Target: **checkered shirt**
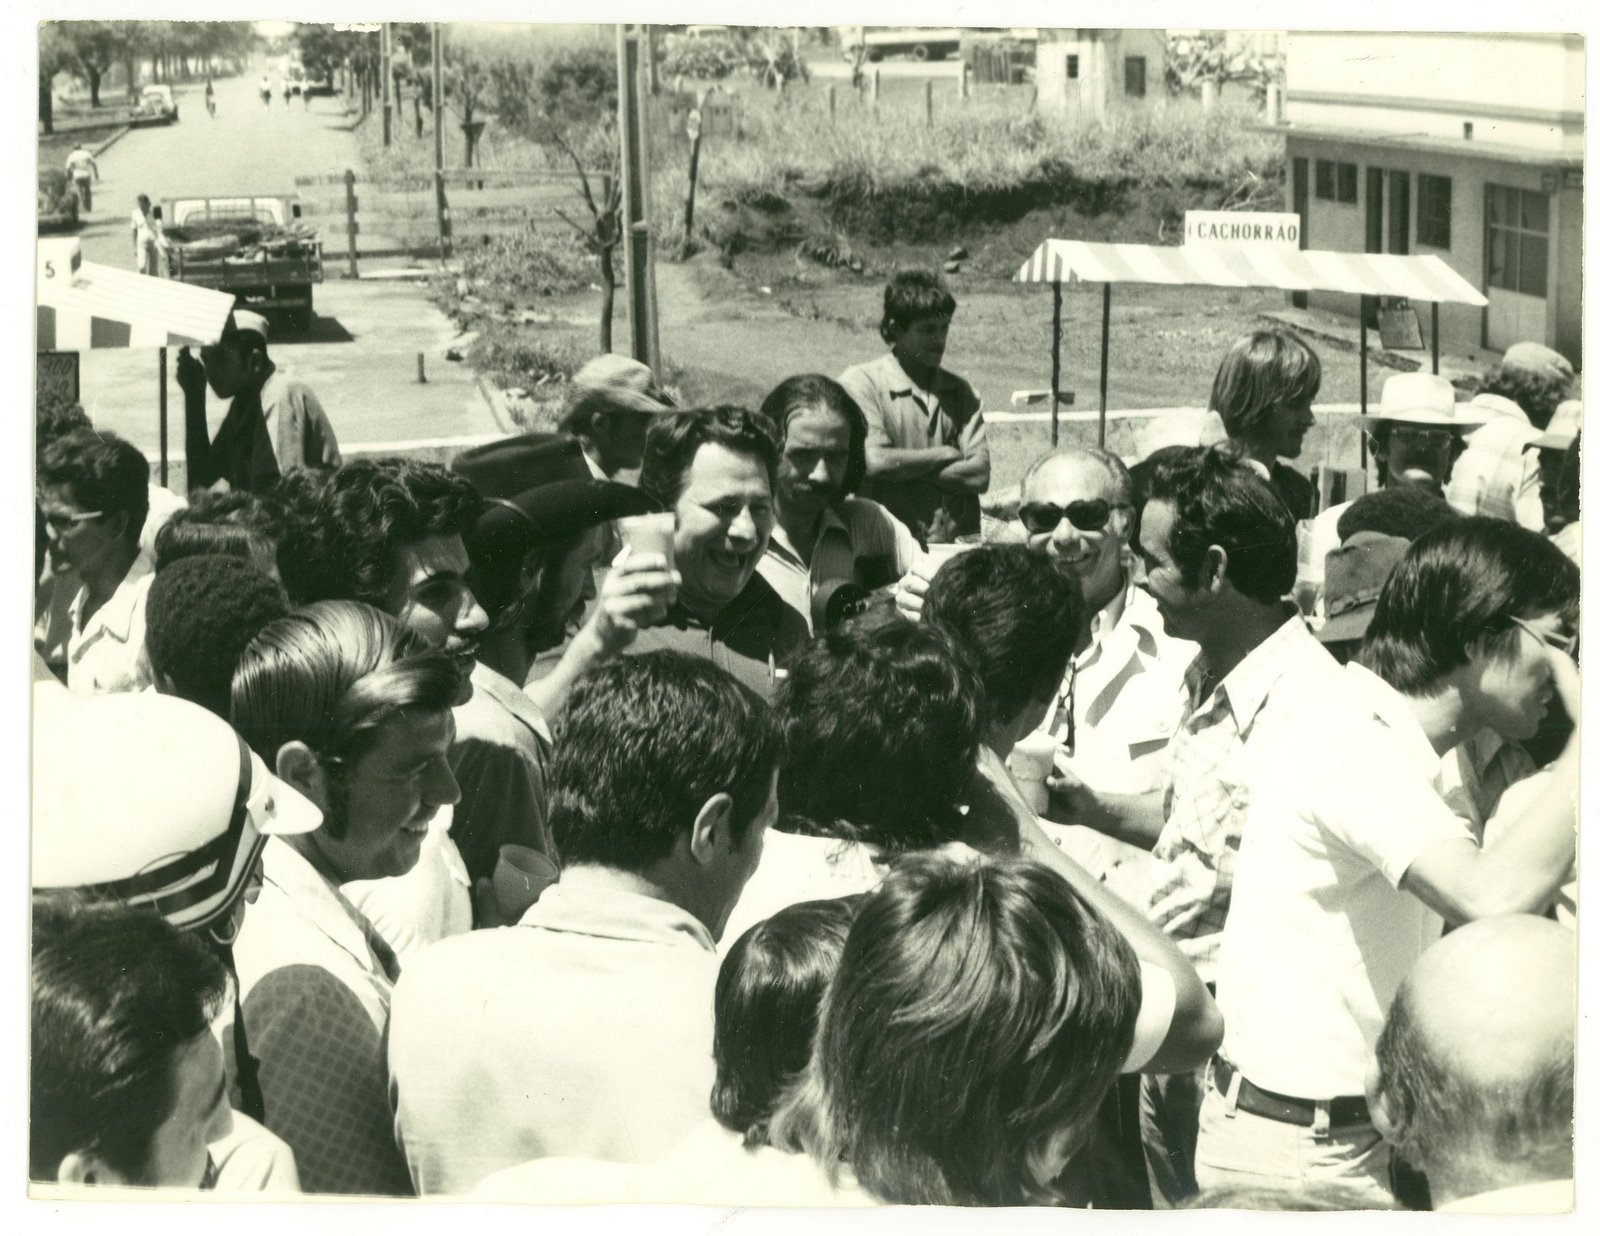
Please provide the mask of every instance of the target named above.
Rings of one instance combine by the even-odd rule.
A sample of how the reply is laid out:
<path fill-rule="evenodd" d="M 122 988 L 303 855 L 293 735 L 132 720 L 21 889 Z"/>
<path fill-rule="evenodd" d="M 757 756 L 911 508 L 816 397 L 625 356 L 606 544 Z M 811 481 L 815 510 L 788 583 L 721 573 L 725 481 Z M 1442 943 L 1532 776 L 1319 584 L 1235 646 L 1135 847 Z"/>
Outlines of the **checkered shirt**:
<path fill-rule="evenodd" d="M 1195 658 L 1184 678 L 1186 702 L 1183 719 L 1168 748 L 1163 830 L 1153 851 L 1148 904 L 1152 920 L 1175 940 L 1205 982 L 1214 981 L 1222 929 L 1227 915 L 1239 845 L 1253 781 L 1250 747 L 1252 733 L 1271 730 L 1274 716 L 1317 706 L 1318 685 L 1338 666 L 1307 629 L 1298 614 L 1288 610 L 1284 623 L 1207 694 L 1209 675 L 1203 654 Z"/>
<path fill-rule="evenodd" d="M 1486 516 L 1517 523 L 1539 532 L 1544 532 L 1544 513 L 1540 490 L 1539 451 L 1530 448 L 1540 434 L 1519 407 L 1503 397 L 1479 396 L 1474 403 L 1494 408 L 1498 415 L 1468 436 L 1466 449 L 1455 462 L 1445 494 L 1450 505 L 1461 514 Z"/>

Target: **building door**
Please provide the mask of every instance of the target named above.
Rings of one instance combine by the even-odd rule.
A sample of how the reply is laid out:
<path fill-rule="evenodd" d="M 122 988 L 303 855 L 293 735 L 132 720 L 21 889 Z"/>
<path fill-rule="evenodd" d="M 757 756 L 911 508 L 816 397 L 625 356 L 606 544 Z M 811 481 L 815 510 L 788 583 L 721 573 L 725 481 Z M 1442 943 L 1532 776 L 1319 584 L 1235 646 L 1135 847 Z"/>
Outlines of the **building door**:
<path fill-rule="evenodd" d="M 1382 168 L 1368 166 L 1366 180 L 1366 217 L 1365 252 L 1382 254 L 1384 250 L 1384 174 Z"/>
<path fill-rule="evenodd" d="M 1485 318 L 1484 345 L 1500 352 L 1520 341 L 1547 342 L 1547 304 L 1550 252 L 1550 196 L 1544 193 L 1490 184 L 1486 188 L 1485 294 L 1489 302 Z"/>
<path fill-rule="evenodd" d="M 1302 250 L 1308 248 L 1309 202 L 1310 195 L 1309 178 L 1309 158 L 1295 157 L 1291 164 L 1292 196 L 1292 208 L 1299 218 L 1299 246 Z M 1304 292 L 1292 292 L 1290 301 L 1294 307 L 1304 309 L 1308 304 L 1308 295 Z"/>
<path fill-rule="evenodd" d="M 1390 170 L 1386 173 L 1389 205 L 1387 242 L 1386 251 L 1393 254 L 1409 255 L 1411 214 L 1410 199 L 1410 173 Z"/>

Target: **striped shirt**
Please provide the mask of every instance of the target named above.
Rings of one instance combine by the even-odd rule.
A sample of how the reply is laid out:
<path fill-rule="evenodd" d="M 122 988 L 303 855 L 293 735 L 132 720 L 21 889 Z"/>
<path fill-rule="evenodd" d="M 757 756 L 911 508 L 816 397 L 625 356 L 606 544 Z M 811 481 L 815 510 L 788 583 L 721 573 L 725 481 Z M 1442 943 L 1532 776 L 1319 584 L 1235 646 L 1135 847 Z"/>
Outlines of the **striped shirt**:
<path fill-rule="evenodd" d="M 1205 982 L 1213 980 L 1232 889 L 1234 869 L 1256 774 L 1252 753 L 1252 737 L 1279 729 L 1289 718 L 1321 710 L 1320 699 L 1339 688 L 1340 668 L 1291 607 L 1282 625 L 1239 663 L 1207 696 L 1204 653 L 1196 657 L 1185 677 L 1186 704 L 1182 721 L 1168 748 L 1165 824 L 1153 852 L 1148 910 L 1154 922 L 1173 937 Z"/>

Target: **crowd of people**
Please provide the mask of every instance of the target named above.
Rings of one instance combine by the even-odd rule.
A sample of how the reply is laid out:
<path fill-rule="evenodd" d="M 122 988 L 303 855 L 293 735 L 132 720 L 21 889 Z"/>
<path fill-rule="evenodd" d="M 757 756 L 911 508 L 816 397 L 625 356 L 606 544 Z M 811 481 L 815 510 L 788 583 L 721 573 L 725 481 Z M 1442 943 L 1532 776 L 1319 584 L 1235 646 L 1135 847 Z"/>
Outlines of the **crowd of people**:
<path fill-rule="evenodd" d="M 1319 513 L 1318 487 L 1292 465 L 1312 424 L 1321 361 L 1285 330 L 1252 331 L 1223 356 L 1212 392 L 1217 441 L 1167 442 L 1134 458 L 1067 445 L 1031 461 L 1012 505 L 979 506 L 991 480 L 980 395 L 942 364 L 955 301 L 938 276 L 908 271 L 887 285 L 877 361 L 782 381 L 758 407 L 681 407 L 641 363 L 605 354 L 576 373 L 557 429 L 498 440 L 441 463 L 340 456 L 328 412 L 267 357 L 265 321 L 237 311 L 222 341 L 179 366 L 188 417 L 188 500 L 153 485 L 142 454 L 71 407 L 39 414 L 34 715 L 31 1178 L 51 1183 L 404 1197 L 816 1206 L 907 1204 L 1528 1211 L 1571 1207 L 1578 716 L 1577 412 L 1570 364 L 1534 344 L 1511 349 L 1471 402 L 1431 375 L 1395 375 L 1365 425 L 1378 470 L 1373 490 Z M 206 388 L 234 402 L 215 437 L 206 431 Z"/>

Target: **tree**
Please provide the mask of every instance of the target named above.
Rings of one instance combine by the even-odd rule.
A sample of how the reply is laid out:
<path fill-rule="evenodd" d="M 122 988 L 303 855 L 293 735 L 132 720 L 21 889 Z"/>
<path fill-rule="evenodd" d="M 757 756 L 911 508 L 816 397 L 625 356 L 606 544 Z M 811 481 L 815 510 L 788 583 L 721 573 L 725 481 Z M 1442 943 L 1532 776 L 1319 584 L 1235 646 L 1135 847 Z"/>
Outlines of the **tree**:
<path fill-rule="evenodd" d="M 578 176 L 586 219 L 558 210 L 559 217 L 571 227 L 587 251 L 599 259 L 602 295 L 599 329 L 600 351 L 610 352 L 617 280 L 615 256 L 622 237 L 620 155 L 617 121 L 618 94 L 615 56 L 606 48 L 573 48 L 557 54 L 538 73 L 501 73 L 499 80 L 508 88 L 497 96 L 502 116 L 513 127 L 557 154 L 562 162 L 570 162 Z"/>
<path fill-rule="evenodd" d="M 60 28 L 70 49 L 69 70 L 82 79 L 89 87 L 91 107 L 98 108 L 100 87 L 104 75 L 121 58 L 129 36 L 127 27 L 130 23 L 107 21 L 73 21 L 61 23 Z"/>
<path fill-rule="evenodd" d="M 44 135 L 53 134 L 53 83 L 57 73 L 70 70 L 72 63 L 72 50 L 59 22 L 43 22 L 39 28 L 38 91 L 39 121 Z"/>

